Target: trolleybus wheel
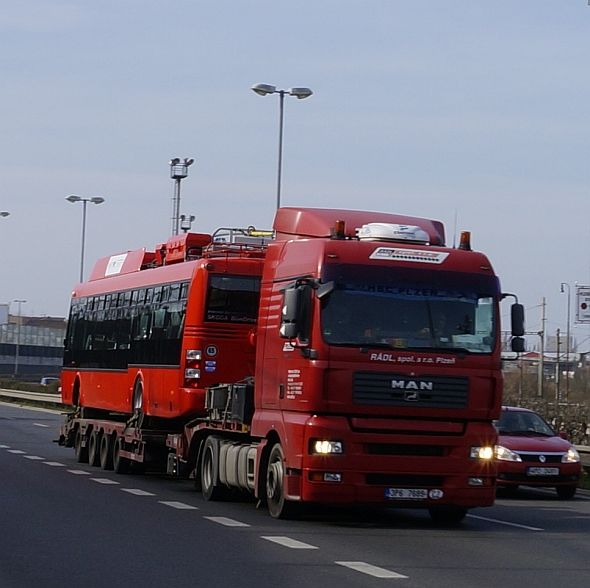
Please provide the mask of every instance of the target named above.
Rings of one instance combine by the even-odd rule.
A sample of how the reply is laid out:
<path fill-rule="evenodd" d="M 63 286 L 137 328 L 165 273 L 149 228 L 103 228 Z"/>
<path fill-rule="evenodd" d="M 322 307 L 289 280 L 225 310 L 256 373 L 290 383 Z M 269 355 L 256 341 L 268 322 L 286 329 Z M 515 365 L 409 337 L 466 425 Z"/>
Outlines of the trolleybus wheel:
<path fill-rule="evenodd" d="M 88 463 L 89 459 L 88 451 L 88 447 L 83 445 L 83 435 L 79 427 L 78 429 L 77 427 L 74 439 L 75 456 L 78 463 Z"/>
<path fill-rule="evenodd" d="M 219 482 L 219 455 L 220 441 L 219 437 L 213 436 L 208 436 L 204 443 L 203 452 L 200 465 L 200 482 L 202 495 L 207 500 L 216 501 L 223 500 L 227 494 L 227 488 Z"/>
<path fill-rule="evenodd" d="M 100 443 L 100 450 L 99 454 L 100 464 L 101 469 L 106 470 L 113 470 L 113 437 L 105 433 L 101 436 Z"/>
<path fill-rule="evenodd" d="M 284 519 L 291 518 L 298 512 L 300 503 L 286 501 L 284 489 L 285 472 L 284 459 L 284 453 L 279 442 L 272 447 L 269 457 L 266 474 L 266 499 L 270 515 L 274 518 Z"/>
<path fill-rule="evenodd" d="M 123 448 L 124 441 L 122 437 L 117 437 L 114 444 L 113 451 L 113 468 L 115 473 L 122 474 L 126 474 L 130 472 L 131 466 L 131 461 L 127 458 L 121 456 L 120 452 Z"/>
<path fill-rule="evenodd" d="M 100 465 L 100 434 L 95 430 L 97 429 L 92 429 L 87 442 L 88 446 L 88 450 L 89 464 L 96 467 Z"/>

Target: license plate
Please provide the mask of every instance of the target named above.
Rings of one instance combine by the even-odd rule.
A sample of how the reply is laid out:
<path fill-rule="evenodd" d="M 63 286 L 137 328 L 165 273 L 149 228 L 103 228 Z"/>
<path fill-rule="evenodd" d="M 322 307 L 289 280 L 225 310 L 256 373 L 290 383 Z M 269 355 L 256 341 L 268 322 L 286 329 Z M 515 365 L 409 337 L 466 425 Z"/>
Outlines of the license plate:
<path fill-rule="evenodd" d="M 559 468 L 555 467 L 529 467 L 527 470 L 527 475 L 532 476 L 555 476 L 559 475 Z"/>
<path fill-rule="evenodd" d="M 428 495 L 428 490 L 424 489 L 391 488 L 387 488 L 385 491 L 385 497 L 390 500 L 423 500 L 427 499 Z"/>

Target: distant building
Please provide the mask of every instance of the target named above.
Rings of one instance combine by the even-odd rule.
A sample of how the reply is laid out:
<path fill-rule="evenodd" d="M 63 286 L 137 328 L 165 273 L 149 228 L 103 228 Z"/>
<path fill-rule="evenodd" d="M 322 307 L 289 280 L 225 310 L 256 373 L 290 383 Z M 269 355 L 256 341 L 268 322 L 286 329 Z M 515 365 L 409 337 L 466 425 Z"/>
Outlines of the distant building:
<path fill-rule="evenodd" d="M 66 332 L 67 322 L 65 318 L 51 317 L 32 317 L 12 315 L 0 308 L 0 375 L 11 375 L 15 373 L 15 365 L 18 364 L 18 376 L 35 376 L 60 375 L 63 358 L 63 343 Z"/>

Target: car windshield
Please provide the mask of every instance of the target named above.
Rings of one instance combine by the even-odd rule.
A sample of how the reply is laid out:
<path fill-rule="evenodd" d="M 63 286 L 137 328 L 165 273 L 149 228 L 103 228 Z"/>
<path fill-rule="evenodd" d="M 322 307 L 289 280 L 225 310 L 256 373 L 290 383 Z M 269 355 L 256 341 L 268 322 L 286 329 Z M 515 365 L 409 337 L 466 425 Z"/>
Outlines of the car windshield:
<path fill-rule="evenodd" d="M 446 280 L 433 283 L 433 274 L 426 276 L 430 281 L 401 279 L 396 283 L 385 283 L 347 280 L 336 284 L 330 295 L 323 298 L 321 318 L 323 338 L 326 342 L 333 345 L 382 347 L 396 349 L 440 349 L 482 354 L 491 353 L 494 347 L 496 327 L 495 299 L 488 288 L 479 291 L 464 278 Z"/>
<path fill-rule="evenodd" d="M 538 414 L 526 412 L 503 410 L 500 420 L 493 422 L 498 430 L 499 434 L 506 435 L 543 436 L 554 437 L 555 433 L 552 429 Z"/>

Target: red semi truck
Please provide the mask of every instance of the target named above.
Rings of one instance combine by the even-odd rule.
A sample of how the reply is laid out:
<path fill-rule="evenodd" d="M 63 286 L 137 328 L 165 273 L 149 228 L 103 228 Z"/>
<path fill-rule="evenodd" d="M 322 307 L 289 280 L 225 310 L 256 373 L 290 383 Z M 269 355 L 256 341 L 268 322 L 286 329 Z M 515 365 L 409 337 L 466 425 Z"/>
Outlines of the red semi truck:
<path fill-rule="evenodd" d="M 463 234 L 458 248 L 447 248 L 441 222 L 386 213 L 308 208 L 280 208 L 272 232 L 232 229 L 216 234 L 173 237 L 153 254 L 141 250 L 100 260 L 88 283 L 79 285 L 74 292 L 66 342 L 62 388 L 63 401 L 75 408 L 60 431 L 60 444 L 75 447 L 77 459 L 122 473 L 147 466 L 165 467 L 169 473 L 193 478 L 207 500 L 227 498 L 234 490 L 248 491 L 268 506 L 272 517 L 290 517 L 301 503 L 380 503 L 398 507 L 427 508 L 435 521 L 460 522 L 469 508 L 493 505 L 495 490 L 494 446 L 498 435 L 491 421 L 499 417 L 502 400 L 499 303 L 504 296 L 488 258 L 471 249 L 468 232 Z M 512 306 L 513 351 L 523 350 L 524 308 L 517 303 Z"/>

